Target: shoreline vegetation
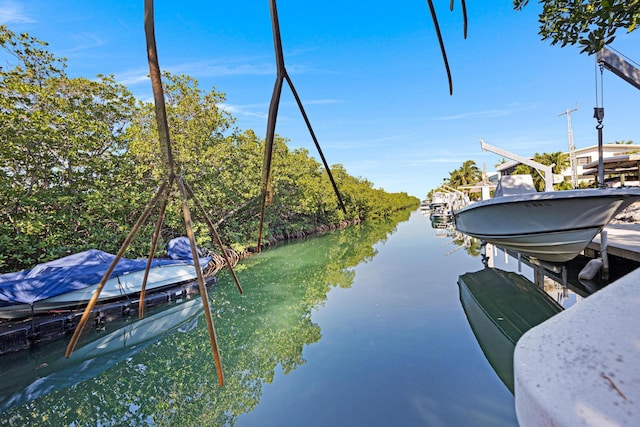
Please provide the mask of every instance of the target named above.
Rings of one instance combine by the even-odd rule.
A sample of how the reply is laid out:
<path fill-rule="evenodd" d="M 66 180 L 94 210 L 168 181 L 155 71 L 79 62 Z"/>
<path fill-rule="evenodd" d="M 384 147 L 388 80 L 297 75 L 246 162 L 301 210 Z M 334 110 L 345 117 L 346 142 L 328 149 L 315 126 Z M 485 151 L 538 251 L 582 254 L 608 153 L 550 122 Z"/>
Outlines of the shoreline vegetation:
<path fill-rule="evenodd" d="M 336 224 L 320 225 L 311 230 L 301 231 L 297 231 L 293 233 L 274 235 L 270 235 L 268 239 L 262 241 L 261 250 L 270 248 L 286 242 L 304 239 L 310 237 L 317 236 L 328 232 L 346 228 L 355 225 L 360 224 L 361 220 L 354 220 L 352 221 L 342 221 Z M 257 253 L 257 246 L 251 247 L 247 247 L 240 251 L 237 251 L 231 248 L 225 248 L 226 255 L 234 268 L 239 261 L 247 258 Z M 206 255 L 211 256 L 211 260 L 205 269 L 205 276 L 210 276 L 215 274 L 222 269 L 226 267 L 226 261 L 222 254 L 214 252 L 210 252 Z"/>
<path fill-rule="evenodd" d="M 20 270 L 90 248 L 116 253 L 167 173 L 158 138 L 154 104 L 139 100 L 112 76 L 99 75 L 94 78 L 70 77 L 65 73 L 66 59 L 57 57 L 46 49 L 45 43 L 27 34 L 16 35 L 7 26 L 0 26 L 0 56 L 5 64 L 0 70 L 0 245 L 0 273 Z M 192 77 L 164 72 L 163 78 L 167 112 L 178 172 L 189 184 L 210 218 L 217 222 L 217 230 L 228 253 L 237 260 L 256 251 L 264 141 L 252 129 L 242 130 L 235 126 L 236 119 L 223 107 L 225 94 L 214 89 L 207 92 Z M 276 135 L 262 246 L 367 221 L 389 218 L 397 211 L 419 207 L 419 199 L 406 193 L 388 193 L 364 178 L 351 176 L 340 163 L 329 166 L 347 209 L 346 215 L 340 208 L 324 167 L 303 148 L 290 149 L 286 138 Z M 156 254 L 162 256 L 167 241 L 184 233 L 180 197 L 170 197 Z M 154 211 L 123 256 L 131 258 L 148 256 L 158 213 Z M 206 223 L 191 205 L 196 244 L 202 248 L 215 248 Z"/>

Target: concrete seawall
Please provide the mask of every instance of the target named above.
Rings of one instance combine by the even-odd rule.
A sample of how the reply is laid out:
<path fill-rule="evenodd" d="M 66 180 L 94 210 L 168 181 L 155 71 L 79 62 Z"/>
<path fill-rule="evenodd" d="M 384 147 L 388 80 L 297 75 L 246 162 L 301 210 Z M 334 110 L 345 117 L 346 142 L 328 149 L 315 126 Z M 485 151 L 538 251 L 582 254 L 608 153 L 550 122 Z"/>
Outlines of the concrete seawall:
<path fill-rule="evenodd" d="M 637 269 L 582 301 L 530 330 L 518 341 L 514 355 L 515 398 L 518 421 L 522 427 L 535 426 L 640 426 L 640 287 L 640 269 Z"/>

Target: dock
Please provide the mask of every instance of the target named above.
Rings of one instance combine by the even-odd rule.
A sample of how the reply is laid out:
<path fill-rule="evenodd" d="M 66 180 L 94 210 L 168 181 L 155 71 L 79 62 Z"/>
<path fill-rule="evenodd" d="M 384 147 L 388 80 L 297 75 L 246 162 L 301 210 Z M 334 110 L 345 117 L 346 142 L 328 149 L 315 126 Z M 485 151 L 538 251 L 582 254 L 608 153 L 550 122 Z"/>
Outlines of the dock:
<path fill-rule="evenodd" d="M 530 330 L 518 341 L 514 354 L 514 392 L 517 418 L 520 426 L 607 426 L 640 425 L 640 315 L 640 269 L 636 269 L 585 299 Z M 607 226 L 608 254 L 640 262 L 640 224 L 612 224 Z M 599 252 L 601 248 L 599 235 L 589 246 L 587 250 Z"/>
<path fill-rule="evenodd" d="M 640 263 L 640 224 L 631 223 L 629 224 L 610 224 L 603 229 L 607 231 L 608 241 L 608 254 L 635 261 Z M 586 249 L 598 252 L 601 250 L 601 237 L 599 233 L 588 246 Z"/>

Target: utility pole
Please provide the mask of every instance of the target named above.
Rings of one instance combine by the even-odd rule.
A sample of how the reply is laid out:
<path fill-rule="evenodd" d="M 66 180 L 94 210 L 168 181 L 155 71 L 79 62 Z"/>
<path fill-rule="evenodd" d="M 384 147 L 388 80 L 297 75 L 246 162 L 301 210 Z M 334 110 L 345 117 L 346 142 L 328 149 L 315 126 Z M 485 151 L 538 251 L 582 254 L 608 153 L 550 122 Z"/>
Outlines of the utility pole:
<path fill-rule="evenodd" d="M 573 133 L 571 125 L 571 113 L 578 110 L 578 107 L 576 103 L 576 108 L 572 110 L 568 109 L 563 113 L 558 116 L 567 115 L 568 131 L 568 142 L 570 162 L 571 176 L 572 185 L 574 189 L 578 187 L 577 171 L 577 167 L 575 153 L 575 147 L 573 139 Z"/>

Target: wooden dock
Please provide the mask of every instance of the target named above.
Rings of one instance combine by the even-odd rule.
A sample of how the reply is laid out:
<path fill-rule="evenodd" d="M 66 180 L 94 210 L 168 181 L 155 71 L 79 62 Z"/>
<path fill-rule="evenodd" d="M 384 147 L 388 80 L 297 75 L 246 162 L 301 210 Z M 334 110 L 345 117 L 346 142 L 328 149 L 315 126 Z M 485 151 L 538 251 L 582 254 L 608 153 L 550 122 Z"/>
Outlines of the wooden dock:
<path fill-rule="evenodd" d="M 607 231 L 608 247 L 607 253 L 611 255 L 617 256 L 622 258 L 640 262 L 640 224 L 610 224 L 603 229 Z M 601 237 L 599 233 L 588 246 L 587 250 L 601 252 Z"/>

